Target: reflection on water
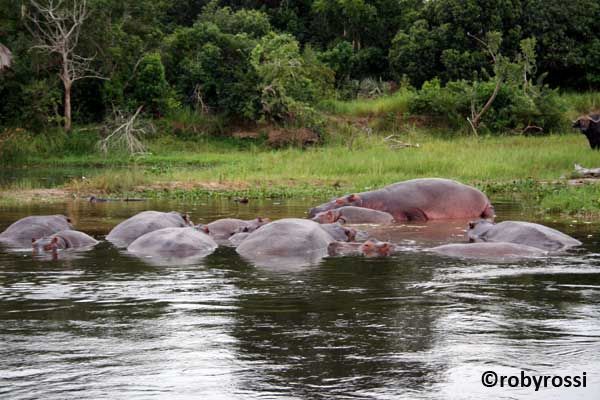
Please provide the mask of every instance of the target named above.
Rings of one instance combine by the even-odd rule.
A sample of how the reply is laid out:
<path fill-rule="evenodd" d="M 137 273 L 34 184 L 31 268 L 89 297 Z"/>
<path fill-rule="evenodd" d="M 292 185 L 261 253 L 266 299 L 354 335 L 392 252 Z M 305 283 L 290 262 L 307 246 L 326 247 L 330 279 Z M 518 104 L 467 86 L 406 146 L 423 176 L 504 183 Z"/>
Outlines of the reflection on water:
<path fill-rule="evenodd" d="M 400 226 L 382 234 L 413 249 L 390 259 L 328 258 L 316 266 L 295 269 L 259 268 L 245 262 L 230 248 L 223 247 L 209 257 L 193 263 L 160 265 L 127 255 L 104 242 L 91 251 L 55 261 L 33 258 L 29 252 L 0 252 L 0 360 L 0 397 L 13 399 L 148 398 L 403 398 L 407 399 L 486 398 L 598 398 L 600 391 L 600 264 L 597 235 L 600 226 L 569 221 L 558 223 L 544 221 L 584 241 L 584 248 L 568 254 L 535 261 L 498 264 L 449 259 L 422 253 L 418 249 L 463 239 L 462 224 Z M 66 213 L 75 220 L 76 227 L 101 239 L 116 223 L 143 209 L 188 211 L 196 224 L 224 217 L 251 218 L 258 215 L 274 217 L 303 217 L 310 200 L 283 201 L 265 200 L 243 205 L 224 200 L 191 203 L 165 202 L 39 205 L 0 208 L 0 230 L 25 215 Z M 587 371 L 587 389 L 507 389 L 482 387 L 481 374 L 489 369 L 501 374 L 518 374 L 522 369 L 530 374 L 573 375 Z M 526 219 L 515 204 L 498 204 L 499 219 Z"/>

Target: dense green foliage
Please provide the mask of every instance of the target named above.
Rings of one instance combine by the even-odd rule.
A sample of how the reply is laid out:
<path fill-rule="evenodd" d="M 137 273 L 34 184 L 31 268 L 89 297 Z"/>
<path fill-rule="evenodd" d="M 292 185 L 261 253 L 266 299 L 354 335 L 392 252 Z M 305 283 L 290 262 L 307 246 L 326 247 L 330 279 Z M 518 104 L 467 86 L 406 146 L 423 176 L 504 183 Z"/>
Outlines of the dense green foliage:
<path fill-rule="evenodd" d="M 600 17 L 600 4 L 595 0 L 430 0 L 265 0 L 87 0 L 90 16 L 85 20 L 75 51 L 79 57 L 94 58 L 90 66 L 102 79 L 82 79 L 74 83 L 72 94 L 73 114 L 75 126 L 102 123 L 117 110 L 131 113 L 142 105 L 146 117 L 158 119 L 196 113 L 204 118 L 218 118 L 235 127 L 260 122 L 308 127 L 318 131 L 324 122 L 318 105 L 340 99 L 350 100 L 385 96 L 402 87 L 401 93 L 411 93 L 402 111 L 441 121 L 446 127 L 466 131 L 474 108 L 479 109 L 493 93 L 497 82 L 503 83 L 491 108 L 482 115 L 481 125 L 487 133 L 520 132 L 532 125 L 548 132 L 564 127 L 563 107 L 552 89 L 600 89 L 600 31 L 593 28 Z M 18 126 L 33 135 L 59 127 L 63 119 L 63 88 L 57 74 L 62 64 L 58 54 L 36 50 L 35 27 L 28 17 L 35 11 L 30 0 L 0 0 L 0 40 L 15 55 L 12 67 L 0 72 L 0 129 L 0 141 Z M 501 61 L 493 62 L 485 44 L 491 31 L 500 39 L 496 53 Z M 84 0 L 64 0 L 65 9 Z M 540 77 L 550 86 L 537 82 Z"/>

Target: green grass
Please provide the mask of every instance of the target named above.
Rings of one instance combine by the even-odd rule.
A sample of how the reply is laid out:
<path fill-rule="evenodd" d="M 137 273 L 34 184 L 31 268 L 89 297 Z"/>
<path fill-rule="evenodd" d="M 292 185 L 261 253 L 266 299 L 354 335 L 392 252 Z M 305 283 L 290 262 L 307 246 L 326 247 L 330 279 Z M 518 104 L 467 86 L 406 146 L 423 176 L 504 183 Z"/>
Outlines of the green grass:
<path fill-rule="evenodd" d="M 392 95 L 373 99 L 360 99 L 351 101 L 329 100 L 322 102 L 319 106 L 320 109 L 326 112 L 339 115 L 345 115 L 358 117 L 371 116 L 380 116 L 389 113 L 404 113 L 408 112 L 408 105 L 411 98 L 415 93 L 408 90 L 400 90 Z"/>

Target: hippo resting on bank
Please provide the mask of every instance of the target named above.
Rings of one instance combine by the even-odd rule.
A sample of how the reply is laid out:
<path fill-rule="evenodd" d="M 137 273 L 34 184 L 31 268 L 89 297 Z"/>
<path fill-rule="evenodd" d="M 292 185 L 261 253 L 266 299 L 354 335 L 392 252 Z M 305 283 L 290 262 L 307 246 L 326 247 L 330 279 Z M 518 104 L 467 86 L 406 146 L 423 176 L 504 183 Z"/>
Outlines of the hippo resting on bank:
<path fill-rule="evenodd" d="M 490 259 L 498 260 L 513 259 L 518 259 L 530 257 L 540 257 L 546 255 L 547 252 L 538 248 L 521 244 L 501 242 L 495 243 L 487 243 L 454 244 L 442 245 L 429 250 L 438 254 L 452 257 L 467 258 Z"/>
<path fill-rule="evenodd" d="M 33 239 L 38 239 L 55 233 L 64 230 L 72 229 L 71 220 L 63 215 L 52 215 L 50 216 L 31 216 L 23 218 L 15 222 L 0 234 L 0 242 L 13 246 L 21 246 L 25 247 L 31 245 Z"/>
<path fill-rule="evenodd" d="M 451 180 L 435 178 L 427 178 L 425 179 L 417 179 L 396 183 L 377 190 L 344 196 L 309 210 L 309 217 L 313 219 L 318 213 L 346 206 L 355 206 L 387 212 L 398 222 L 403 221 L 422 221 L 442 219 L 494 218 L 494 210 L 488 198 L 480 191 L 472 187 Z"/>
<path fill-rule="evenodd" d="M 469 223 L 468 235 L 470 242 L 506 242 L 519 244 L 533 247 L 547 251 L 561 251 L 573 247 L 581 245 L 581 242 L 557 230 L 538 224 L 519 221 L 506 221 L 496 224 L 490 222 L 486 220 L 481 220 Z"/>
<path fill-rule="evenodd" d="M 319 261 L 327 255 L 327 249 L 329 244 L 334 241 L 333 237 L 328 233 L 317 223 L 309 220 L 291 218 L 276 221 L 262 227 L 249 235 L 236 249 L 239 254 L 257 265 L 278 267 L 308 265 Z"/>
<path fill-rule="evenodd" d="M 193 227 L 171 227 L 157 230 L 147 233 L 138 238 L 129 245 L 127 251 L 144 256 L 170 256 L 183 258 L 193 256 L 203 257 L 213 253 L 218 246 L 216 242 L 208 235 Z"/>
<path fill-rule="evenodd" d="M 328 254 L 331 256 L 350 256 L 361 255 L 367 257 L 383 257 L 390 256 L 395 250 L 395 246 L 388 242 L 383 242 L 376 240 L 368 240 L 363 243 L 356 243 L 332 242 L 328 247 Z"/>
<path fill-rule="evenodd" d="M 100 243 L 92 237 L 82 232 L 69 229 L 63 230 L 48 236 L 35 240 L 32 239 L 32 245 L 34 253 L 55 252 L 60 249 L 73 249 L 90 248 Z"/>
<path fill-rule="evenodd" d="M 368 208 L 351 206 L 345 206 L 339 208 L 318 213 L 312 220 L 322 224 L 331 224 L 336 222 L 346 224 L 390 224 L 394 222 L 394 217 L 389 213 Z"/>
<path fill-rule="evenodd" d="M 135 240 L 145 234 L 160 229 L 174 227 L 182 227 L 193 226 L 187 215 L 176 212 L 168 212 L 144 211 L 122 222 L 112 229 L 106 238 L 110 242 L 119 247 L 127 247 Z"/>

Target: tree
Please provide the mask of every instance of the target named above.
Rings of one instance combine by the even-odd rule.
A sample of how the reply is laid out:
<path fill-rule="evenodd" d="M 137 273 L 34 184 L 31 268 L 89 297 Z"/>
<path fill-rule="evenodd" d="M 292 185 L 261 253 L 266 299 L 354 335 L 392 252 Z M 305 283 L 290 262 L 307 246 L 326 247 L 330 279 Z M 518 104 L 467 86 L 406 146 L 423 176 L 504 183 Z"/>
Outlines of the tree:
<path fill-rule="evenodd" d="M 27 16 L 32 25 L 27 27 L 38 43 L 31 48 L 58 55 L 60 67 L 59 76 L 64 88 L 64 129 L 69 132 L 72 126 L 71 103 L 71 93 L 74 82 L 87 78 L 105 79 L 96 73 L 92 67 L 92 63 L 95 57 L 83 57 L 77 50 L 82 27 L 89 15 L 87 0 L 72 0 L 67 3 L 63 0 L 48 0 L 47 5 L 42 5 L 36 1 L 31 0 L 32 10 Z"/>
<path fill-rule="evenodd" d="M 5 46 L 0 43 L 0 71 L 1 71 L 5 68 L 9 68 L 12 62 L 12 54 L 10 50 Z"/>

